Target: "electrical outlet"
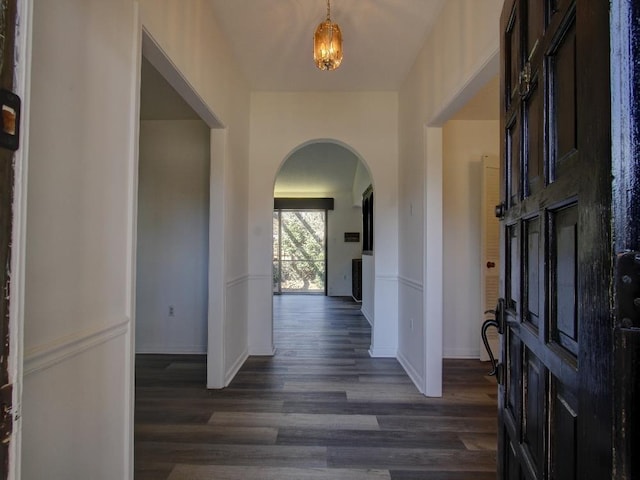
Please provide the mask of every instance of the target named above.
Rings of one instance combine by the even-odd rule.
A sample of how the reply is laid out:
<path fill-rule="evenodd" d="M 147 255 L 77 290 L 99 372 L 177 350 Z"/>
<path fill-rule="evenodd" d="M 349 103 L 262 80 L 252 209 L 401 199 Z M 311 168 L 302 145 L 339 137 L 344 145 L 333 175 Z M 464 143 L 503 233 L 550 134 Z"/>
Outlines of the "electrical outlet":
<path fill-rule="evenodd" d="M 170 305 L 168 309 L 169 318 L 170 317 L 174 317 L 175 315 L 175 310 L 173 305 Z"/>

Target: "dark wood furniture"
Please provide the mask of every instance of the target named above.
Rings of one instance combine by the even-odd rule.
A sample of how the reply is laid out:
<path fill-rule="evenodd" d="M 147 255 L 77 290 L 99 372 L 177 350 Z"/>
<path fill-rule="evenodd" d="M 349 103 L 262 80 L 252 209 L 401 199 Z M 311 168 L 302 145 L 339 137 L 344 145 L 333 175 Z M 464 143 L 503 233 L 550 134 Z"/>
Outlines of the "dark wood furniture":
<path fill-rule="evenodd" d="M 362 259 L 361 258 L 357 259 L 352 259 L 352 296 L 355 301 L 360 302 L 362 301 Z"/>

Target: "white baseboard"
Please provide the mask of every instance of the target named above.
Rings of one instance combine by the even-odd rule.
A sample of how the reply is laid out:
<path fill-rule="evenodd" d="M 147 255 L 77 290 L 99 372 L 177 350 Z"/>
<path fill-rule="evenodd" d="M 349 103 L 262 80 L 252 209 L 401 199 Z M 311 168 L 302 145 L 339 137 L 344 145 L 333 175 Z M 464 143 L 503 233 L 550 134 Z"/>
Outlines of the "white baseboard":
<path fill-rule="evenodd" d="M 276 349 L 272 346 L 264 346 L 250 346 L 247 353 L 251 356 L 275 356 Z"/>
<path fill-rule="evenodd" d="M 451 348 L 445 348 L 443 351 L 443 358 L 454 359 L 480 359 L 480 353 L 479 349 Z"/>
<path fill-rule="evenodd" d="M 397 359 L 409 377 L 420 392 L 424 394 L 423 388 L 424 386 L 424 378 L 420 375 L 406 358 L 400 353 L 398 353 Z"/>
<path fill-rule="evenodd" d="M 175 347 L 171 346 L 145 345 L 142 345 L 136 348 L 136 354 L 160 354 L 183 355 L 196 355 L 207 354 L 207 349 L 206 345 L 197 345 L 179 346 Z"/>
<path fill-rule="evenodd" d="M 238 372 L 241 368 L 249 356 L 247 350 L 245 350 L 227 371 L 225 375 L 225 381 L 224 383 L 225 387 L 229 385 Z"/>
<path fill-rule="evenodd" d="M 361 308 L 361 312 L 370 325 L 372 327 L 373 327 L 373 323 L 371 314 L 364 308 L 364 303 L 363 306 Z"/>
<path fill-rule="evenodd" d="M 397 354 L 397 350 L 391 347 L 378 347 L 369 350 L 370 356 L 374 358 L 396 358 Z"/>

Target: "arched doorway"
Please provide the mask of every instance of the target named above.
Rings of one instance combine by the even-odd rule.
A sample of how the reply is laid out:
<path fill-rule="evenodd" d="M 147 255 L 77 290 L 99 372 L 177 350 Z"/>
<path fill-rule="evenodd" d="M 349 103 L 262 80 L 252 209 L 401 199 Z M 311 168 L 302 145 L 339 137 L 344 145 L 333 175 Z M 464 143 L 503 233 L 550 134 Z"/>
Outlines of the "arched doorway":
<path fill-rule="evenodd" d="M 291 152 L 281 164 L 274 182 L 273 243 L 273 293 L 277 295 L 298 294 L 322 294 L 333 297 L 350 297 L 359 303 L 363 302 L 362 310 L 372 325 L 373 299 L 373 269 L 372 252 L 363 250 L 363 246 L 370 248 L 373 229 L 372 222 L 367 225 L 363 220 L 363 193 L 372 191 L 372 179 L 367 166 L 361 158 L 349 148 L 337 142 L 328 140 L 318 140 L 305 143 Z M 371 261 L 364 258 L 367 267 L 363 273 L 363 258 L 368 255 Z M 372 218 L 372 204 L 366 205 Z"/>

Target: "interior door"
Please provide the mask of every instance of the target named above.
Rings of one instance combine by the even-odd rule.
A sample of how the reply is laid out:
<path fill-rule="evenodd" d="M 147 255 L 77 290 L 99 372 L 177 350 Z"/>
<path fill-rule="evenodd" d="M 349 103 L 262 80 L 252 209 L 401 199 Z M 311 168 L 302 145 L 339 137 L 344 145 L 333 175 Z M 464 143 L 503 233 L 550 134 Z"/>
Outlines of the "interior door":
<path fill-rule="evenodd" d="M 612 325 L 609 291 L 612 268 L 611 241 L 611 165 L 608 2 L 599 0 L 506 0 L 501 19 L 502 44 L 501 55 L 502 202 L 496 213 L 501 216 L 501 300 L 498 311 L 502 351 L 499 369 L 499 477 L 505 479 L 612 479 Z"/>
<path fill-rule="evenodd" d="M 9 295 L 11 291 L 10 285 L 11 242 L 13 223 L 13 195 L 15 171 L 13 163 L 14 137 L 16 137 L 16 123 L 19 119 L 16 105 L 8 106 L 6 91 L 13 90 L 14 72 L 14 59 L 16 0 L 1 0 L 0 5 L 0 90 L 0 98 L 1 102 L 0 109 L 1 116 L 0 121 L 0 283 L 2 290 L 0 297 L 0 469 L 3 479 L 7 478 L 9 467 L 9 444 L 11 437 L 13 420 L 12 403 L 13 391 L 8 371 L 9 345 Z M 12 144 L 9 149 L 7 143 Z"/>
<path fill-rule="evenodd" d="M 480 269 L 481 273 L 482 323 L 486 320 L 487 312 L 494 308 L 499 298 L 499 262 L 500 250 L 499 223 L 494 213 L 495 206 L 500 200 L 500 165 L 498 156 L 482 156 L 482 166 L 481 189 L 482 194 L 481 217 L 481 262 Z M 488 342 L 492 352 L 499 352 L 500 348 L 498 334 L 496 330 L 492 328 L 486 331 Z M 490 360 L 481 338 L 480 343 L 480 361 L 486 361 Z"/>

